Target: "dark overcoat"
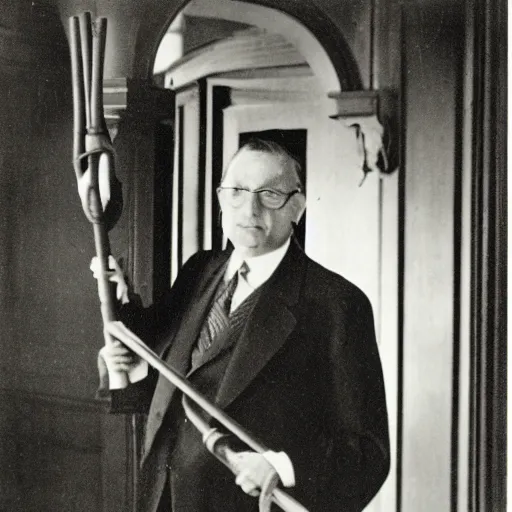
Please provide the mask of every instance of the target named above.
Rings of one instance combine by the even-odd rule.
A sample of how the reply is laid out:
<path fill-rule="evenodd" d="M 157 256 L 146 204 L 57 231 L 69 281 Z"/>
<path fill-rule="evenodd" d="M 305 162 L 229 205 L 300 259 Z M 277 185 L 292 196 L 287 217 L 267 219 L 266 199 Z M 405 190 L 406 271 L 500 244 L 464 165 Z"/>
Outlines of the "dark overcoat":
<path fill-rule="evenodd" d="M 329 271 L 307 257 L 293 241 L 283 260 L 266 283 L 240 337 L 234 345 L 189 375 L 190 381 L 273 451 L 286 451 L 294 466 L 297 486 L 289 492 L 313 512 L 361 511 L 379 490 L 389 471 L 389 440 L 382 371 L 375 336 L 371 305 L 362 291 L 341 276 Z M 148 380 L 112 394 L 113 411 L 133 411 L 133 403 L 149 404 L 139 485 L 139 512 L 155 512 L 166 485 L 170 482 L 173 512 L 257 512 L 257 500 L 246 495 L 235 485 L 233 475 L 203 448 L 199 434 L 180 411 L 179 390 L 162 378 L 155 386 Z M 151 326 L 141 312 L 130 312 L 128 324 L 137 332 L 154 339 L 156 348 L 176 370 L 183 374 L 189 372 L 190 356 L 217 284 L 222 276 L 230 252 L 215 253 L 203 250 L 192 257 L 182 269 L 168 299 L 152 313 Z M 149 328 L 157 325 L 158 333 Z"/>

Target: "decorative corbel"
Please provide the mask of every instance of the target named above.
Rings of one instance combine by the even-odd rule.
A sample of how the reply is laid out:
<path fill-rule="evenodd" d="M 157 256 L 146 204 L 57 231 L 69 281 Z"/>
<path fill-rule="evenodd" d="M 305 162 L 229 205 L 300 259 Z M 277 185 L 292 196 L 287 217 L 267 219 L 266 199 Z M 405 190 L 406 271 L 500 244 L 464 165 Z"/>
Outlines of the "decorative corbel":
<path fill-rule="evenodd" d="M 352 91 L 348 92 L 329 93 L 328 97 L 331 101 L 331 112 L 329 117 L 341 120 L 346 126 L 354 129 L 361 148 L 363 179 L 370 172 L 389 174 L 395 171 L 397 167 L 397 158 L 398 150 L 396 142 L 398 138 L 396 130 L 397 122 L 397 113 L 395 95 L 388 91 Z"/>

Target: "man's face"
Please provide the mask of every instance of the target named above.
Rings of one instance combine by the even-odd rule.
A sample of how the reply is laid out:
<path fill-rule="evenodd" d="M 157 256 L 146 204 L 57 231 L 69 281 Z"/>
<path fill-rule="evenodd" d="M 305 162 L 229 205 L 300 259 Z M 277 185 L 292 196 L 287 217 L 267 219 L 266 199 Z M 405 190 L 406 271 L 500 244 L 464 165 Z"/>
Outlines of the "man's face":
<path fill-rule="evenodd" d="M 222 213 L 222 224 L 224 233 L 231 241 L 236 249 L 246 256 L 258 256 L 276 249 L 285 243 L 292 231 L 292 222 L 298 222 L 305 208 L 305 197 L 301 194 L 294 194 L 282 208 L 273 210 L 261 205 L 257 195 L 245 193 L 245 198 L 240 206 L 234 207 L 220 191 L 219 197 Z M 282 159 L 274 155 L 258 151 L 246 150 L 238 154 L 231 163 L 222 182 L 222 187 L 233 187 L 255 191 L 265 189 L 288 193 L 298 189 L 298 181 L 294 172 L 290 167 L 283 164 Z"/>

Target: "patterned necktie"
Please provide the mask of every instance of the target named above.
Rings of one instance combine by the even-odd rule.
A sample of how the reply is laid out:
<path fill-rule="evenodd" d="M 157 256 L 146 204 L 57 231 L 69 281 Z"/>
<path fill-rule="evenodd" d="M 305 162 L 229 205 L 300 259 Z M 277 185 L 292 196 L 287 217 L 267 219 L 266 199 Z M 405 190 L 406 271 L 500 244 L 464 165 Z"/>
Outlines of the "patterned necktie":
<path fill-rule="evenodd" d="M 247 265 L 244 263 L 224 288 L 220 287 L 213 302 L 212 306 L 203 324 L 197 343 L 197 348 L 200 353 L 206 352 L 211 346 L 217 336 L 230 326 L 229 313 L 230 315 L 231 302 L 238 283 L 239 275 L 244 275 L 247 271 Z"/>

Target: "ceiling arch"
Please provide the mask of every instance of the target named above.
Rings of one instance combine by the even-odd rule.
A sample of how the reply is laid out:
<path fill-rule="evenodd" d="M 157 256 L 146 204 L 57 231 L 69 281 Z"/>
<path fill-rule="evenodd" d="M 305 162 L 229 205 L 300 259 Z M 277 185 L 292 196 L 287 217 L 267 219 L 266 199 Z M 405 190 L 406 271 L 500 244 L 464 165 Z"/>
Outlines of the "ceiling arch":
<path fill-rule="evenodd" d="M 322 11 L 310 3 L 285 0 L 263 0 L 244 2 L 237 0 L 192 0 L 192 2 L 180 2 L 170 9 L 168 4 L 155 6 L 143 18 L 137 36 L 135 51 L 134 75 L 143 78 L 150 78 L 154 60 L 159 43 L 171 21 L 183 7 L 187 5 L 187 11 L 197 16 L 226 19 L 260 27 L 270 32 L 281 34 L 300 51 L 315 74 L 322 82 L 323 89 L 328 93 L 361 89 L 361 82 L 358 71 L 351 53 L 339 30 L 326 16 Z"/>

